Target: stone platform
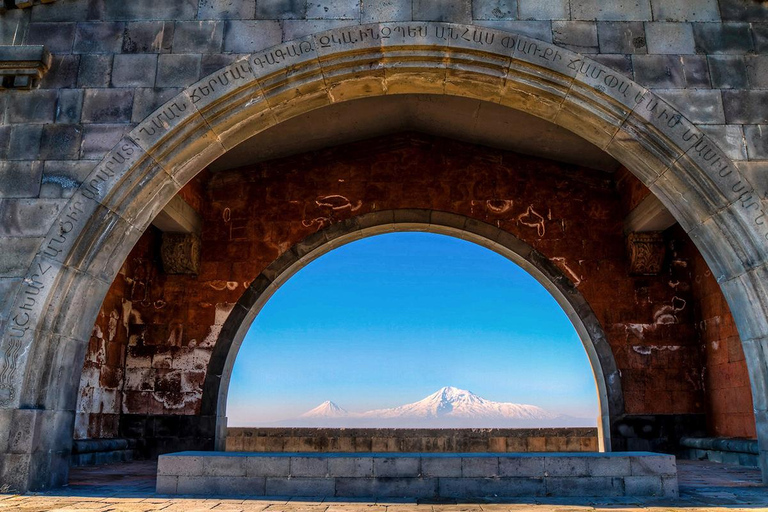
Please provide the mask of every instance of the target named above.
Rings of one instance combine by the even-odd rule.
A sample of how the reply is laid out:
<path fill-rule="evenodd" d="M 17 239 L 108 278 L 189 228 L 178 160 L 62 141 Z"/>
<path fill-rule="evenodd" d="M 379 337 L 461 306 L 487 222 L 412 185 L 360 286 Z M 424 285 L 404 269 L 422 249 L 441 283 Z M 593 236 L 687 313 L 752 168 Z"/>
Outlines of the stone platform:
<path fill-rule="evenodd" d="M 674 456 L 643 452 L 589 453 L 367 453 L 265 453 L 243 452 L 196 452 L 188 451 L 159 456 L 156 492 L 164 494 L 266 496 L 296 496 L 334 498 L 369 498 L 390 497 L 423 499 L 436 498 L 454 499 L 492 497 L 580 496 L 602 497 L 645 496 L 676 497 L 678 493 L 677 470 Z"/>

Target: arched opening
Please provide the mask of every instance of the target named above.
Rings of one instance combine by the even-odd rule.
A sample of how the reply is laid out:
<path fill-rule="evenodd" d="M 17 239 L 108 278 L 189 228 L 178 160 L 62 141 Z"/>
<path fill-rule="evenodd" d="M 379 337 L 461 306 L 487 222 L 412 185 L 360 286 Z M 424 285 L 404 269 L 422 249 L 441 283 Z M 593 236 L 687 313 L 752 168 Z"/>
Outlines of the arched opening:
<path fill-rule="evenodd" d="M 355 240 L 309 262 L 272 295 L 250 327 L 234 365 L 226 404 L 229 427 L 501 428 L 596 427 L 599 414 L 594 376 L 577 332 L 554 298 L 531 276 L 505 257 L 468 241 L 426 232 L 391 233 Z M 442 388 L 450 389 L 432 401 L 421 400 Z M 394 409 L 418 400 L 419 406 Z"/>
<path fill-rule="evenodd" d="M 383 24 L 364 28 L 370 36 L 349 44 L 336 30 L 291 43 L 246 58 L 192 86 L 151 115 L 114 148 L 75 193 L 48 234 L 25 279 L 19 285 L 3 341 L 4 366 L 0 378 L 0 405 L 54 432 L 30 454 L 29 472 L 20 476 L 24 488 L 57 484 L 66 469 L 48 474 L 32 468 L 46 467 L 53 456 L 61 463 L 67 456 L 77 390 L 76 379 L 92 323 L 121 263 L 154 217 L 183 186 L 216 158 L 245 139 L 301 113 L 359 97 L 418 93 L 479 98 L 530 113 L 565 127 L 614 156 L 659 197 L 704 254 L 730 304 L 746 350 L 758 424 L 764 424 L 766 411 L 765 341 L 768 335 L 765 283 L 765 224 L 763 202 L 753 197 L 751 185 L 716 146 L 678 111 L 634 82 L 618 78 L 611 70 L 582 56 L 543 42 L 483 28 L 465 27 L 488 35 L 492 43 L 466 43 L 451 36 L 454 25 L 430 23 L 413 28 L 406 24 Z M 289 58 L 275 63 L 276 50 Z M 408 59 L 392 58 L 394 53 L 407 53 Z M 48 362 L 45 368 L 36 368 L 40 361 Z"/>
<path fill-rule="evenodd" d="M 396 210 L 371 213 L 316 233 L 288 251 L 257 278 L 229 315 L 214 349 L 206 376 L 202 414 L 206 415 L 215 412 L 217 418 L 216 443 L 220 449 L 224 449 L 227 425 L 226 409 L 230 383 L 237 355 L 249 329 L 259 313 L 276 291 L 301 269 L 317 258 L 340 246 L 364 238 L 390 232 L 407 231 L 428 232 L 461 238 L 492 250 L 520 266 L 542 285 L 552 296 L 571 322 L 586 351 L 597 388 L 599 406 L 598 437 L 600 449 L 611 450 L 611 425 L 620 419 L 624 411 L 623 395 L 613 355 L 600 325 L 587 303 L 570 280 L 564 276 L 560 269 L 519 239 L 497 228 L 454 214 L 424 210 Z"/>

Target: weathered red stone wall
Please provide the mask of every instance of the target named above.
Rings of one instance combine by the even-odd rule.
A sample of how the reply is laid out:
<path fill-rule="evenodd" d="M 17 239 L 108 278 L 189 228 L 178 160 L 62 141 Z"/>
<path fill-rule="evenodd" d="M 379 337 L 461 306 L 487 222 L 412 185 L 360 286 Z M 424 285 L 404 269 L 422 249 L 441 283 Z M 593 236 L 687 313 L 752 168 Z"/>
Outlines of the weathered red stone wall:
<path fill-rule="evenodd" d="M 680 251 L 688 259 L 693 294 L 696 325 L 704 361 L 704 384 L 706 391 L 707 426 L 709 435 L 721 437 L 756 438 L 755 420 L 748 371 L 739 336 L 727 303 L 720 288 L 700 253 L 689 242 Z"/>
<path fill-rule="evenodd" d="M 626 215 L 626 198 L 618 192 L 615 175 L 539 159 L 425 136 L 394 136 L 261 164 L 248 168 L 199 176 L 185 191 L 185 199 L 199 209 L 203 219 L 201 273 L 197 276 L 164 275 L 157 260 L 157 233 L 147 232 L 130 257 L 120 276 L 130 287 L 115 283 L 97 324 L 103 333 L 112 312 L 123 301 L 130 302 L 130 314 L 119 311 L 127 337 L 121 411 L 132 414 L 193 414 L 199 411 L 202 385 L 209 354 L 227 314 L 253 279 L 283 252 L 308 235 L 340 220 L 376 210 L 403 208 L 423 208 L 454 212 L 493 224 L 521 238 L 556 263 L 581 291 L 605 329 L 621 373 L 628 414 L 694 414 L 706 411 L 701 345 L 697 334 L 688 267 L 672 257 L 661 276 L 629 277 L 622 223 Z M 96 362 L 99 343 L 94 343 L 88 360 Z M 670 244 L 683 233 L 668 233 Z"/>

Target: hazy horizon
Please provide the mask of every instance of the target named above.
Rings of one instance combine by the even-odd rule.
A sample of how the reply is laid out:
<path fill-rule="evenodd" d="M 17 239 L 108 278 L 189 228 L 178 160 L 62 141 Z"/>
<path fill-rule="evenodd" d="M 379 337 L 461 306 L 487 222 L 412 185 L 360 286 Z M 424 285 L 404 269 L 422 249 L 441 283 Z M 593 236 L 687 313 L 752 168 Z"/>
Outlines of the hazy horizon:
<path fill-rule="evenodd" d="M 425 233 L 394 233 L 363 239 L 334 250 L 311 263 L 284 284 L 265 305 L 248 332 L 235 362 L 227 406 L 229 426 L 257 426 L 295 418 L 329 399 L 352 413 L 396 407 L 420 400 L 444 386 L 458 386 L 491 401 L 533 405 L 561 415 L 596 419 L 598 415 L 596 388 L 586 353 L 569 319 L 548 292 L 519 266 L 490 250 L 456 238 Z"/>

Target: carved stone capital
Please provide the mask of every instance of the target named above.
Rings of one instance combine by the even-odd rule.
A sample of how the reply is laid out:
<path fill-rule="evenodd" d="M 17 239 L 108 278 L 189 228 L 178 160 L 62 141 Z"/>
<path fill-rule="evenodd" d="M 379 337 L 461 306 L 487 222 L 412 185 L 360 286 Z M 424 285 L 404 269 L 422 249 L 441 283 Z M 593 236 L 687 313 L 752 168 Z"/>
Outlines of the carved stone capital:
<path fill-rule="evenodd" d="M 627 236 L 627 247 L 630 264 L 629 274 L 633 275 L 657 275 L 661 272 L 665 256 L 665 244 L 662 232 L 630 232 Z"/>
<path fill-rule="evenodd" d="M 198 274 L 200 262 L 200 240 L 195 234 L 177 233 L 162 233 L 161 256 L 164 271 L 168 274 Z"/>
<path fill-rule="evenodd" d="M 37 86 L 45 73 L 50 69 L 52 60 L 51 54 L 42 45 L 25 45 L 21 46 L 0 46 L 0 89 L 31 89 Z"/>

